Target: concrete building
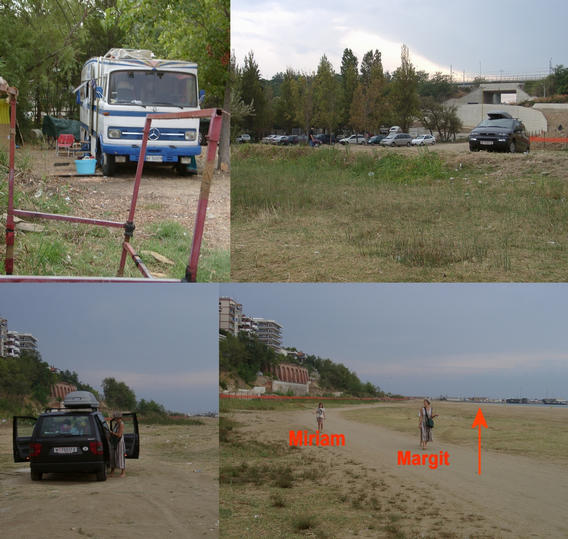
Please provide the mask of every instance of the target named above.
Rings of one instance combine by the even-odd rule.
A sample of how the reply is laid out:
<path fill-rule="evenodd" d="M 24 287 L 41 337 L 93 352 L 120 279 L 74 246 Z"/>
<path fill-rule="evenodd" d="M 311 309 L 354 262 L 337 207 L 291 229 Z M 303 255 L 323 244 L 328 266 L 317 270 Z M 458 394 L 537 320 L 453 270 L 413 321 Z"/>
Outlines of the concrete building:
<path fill-rule="evenodd" d="M 26 333 L 21 333 L 14 331 L 8 331 L 4 347 L 4 357 L 20 357 L 24 352 L 38 353 L 38 343 L 36 338 L 32 334 Z"/>
<path fill-rule="evenodd" d="M 237 335 L 239 331 L 239 327 L 241 323 L 242 315 L 242 305 L 231 298 L 227 297 L 219 297 L 219 329 L 235 335 Z"/>
<path fill-rule="evenodd" d="M 77 391 L 77 387 L 74 385 L 67 382 L 59 382 L 52 385 L 51 388 L 51 397 L 58 400 L 63 400 L 68 393 L 75 391 Z"/>
<path fill-rule="evenodd" d="M 256 335 L 259 340 L 260 341 L 276 350 L 281 349 L 282 339 L 282 326 L 277 322 L 273 320 L 269 320 L 262 318 L 252 318 L 253 322 L 257 325 Z"/>
<path fill-rule="evenodd" d="M 281 363 L 275 367 L 273 373 L 275 377 L 282 381 L 303 384 L 307 384 L 309 381 L 309 375 L 308 370 L 304 367 L 292 364 Z"/>
<path fill-rule="evenodd" d="M 241 316 L 241 321 L 239 325 L 239 332 L 241 331 L 245 332 L 249 334 L 256 334 L 258 329 L 258 325 L 254 321 L 254 319 L 244 314 Z"/>
<path fill-rule="evenodd" d="M 2 318 L 0 318 L 0 357 L 5 357 L 6 353 L 5 348 L 8 336 L 7 324 L 7 320 Z"/>

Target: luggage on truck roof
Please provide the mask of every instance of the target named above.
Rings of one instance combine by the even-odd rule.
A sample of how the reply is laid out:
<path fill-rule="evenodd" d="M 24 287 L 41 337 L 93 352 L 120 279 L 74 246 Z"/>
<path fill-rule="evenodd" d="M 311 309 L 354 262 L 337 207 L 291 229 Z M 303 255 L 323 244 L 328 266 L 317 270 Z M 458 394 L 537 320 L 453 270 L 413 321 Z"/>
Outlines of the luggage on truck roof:
<path fill-rule="evenodd" d="M 67 394 L 64 399 L 63 403 L 65 407 L 69 409 L 78 408 L 88 408 L 96 410 L 99 406 L 99 403 L 96 398 L 91 392 L 87 391 L 75 391 Z"/>
<path fill-rule="evenodd" d="M 146 60 L 150 60 L 154 58 L 153 52 L 149 50 L 135 49 L 112 48 L 105 54 L 104 58 L 117 59 L 127 59 Z"/>

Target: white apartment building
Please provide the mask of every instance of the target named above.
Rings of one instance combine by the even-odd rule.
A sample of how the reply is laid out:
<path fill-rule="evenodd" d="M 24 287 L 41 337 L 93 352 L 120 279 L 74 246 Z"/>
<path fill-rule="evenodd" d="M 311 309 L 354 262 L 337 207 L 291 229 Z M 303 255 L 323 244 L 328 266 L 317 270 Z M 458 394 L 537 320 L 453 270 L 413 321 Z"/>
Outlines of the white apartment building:
<path fill-rule="evenodd" d="M 273 320 L 269 320 L 262 318 L 255 318 L 252 319 L 257 326 L 256 335 L 259 340 L 265 344 L 277 350 L 281 348 L 282 340 L 282 326 L 277 322 Z"/>
<path fill-rule="evenodd" d="M 238 334 L 242 318 L 242 305 L 231 298 L 227 297 L 219 297 L 219 329 L 225 331 L 234 335 Z"/>

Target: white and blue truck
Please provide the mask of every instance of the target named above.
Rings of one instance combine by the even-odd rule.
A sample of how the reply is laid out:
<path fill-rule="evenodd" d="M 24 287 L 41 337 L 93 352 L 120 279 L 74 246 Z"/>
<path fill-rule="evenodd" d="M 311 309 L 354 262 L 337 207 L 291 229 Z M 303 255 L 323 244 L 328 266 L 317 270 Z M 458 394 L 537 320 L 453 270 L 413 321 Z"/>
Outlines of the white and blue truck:
<path fill-rule="evenodd" d="M 92 155 L 96 157 L 104 175 L 111 177 L 114 173 L 116 163 L 138 162 L 146 115 L 154 113 L 166 113 L 199 110 L 202 96 L 198 90 L 197 64 L 185 61 L 155 59 L 151 50 L 111 49 L 105 56 L 92 58 L 84 64 L 81 75 L 81 85 L 74 90 L 80 107 L 81 139 Z M 173 164 L 181 174 L 196 169 L 195 157 L 201 153 L 198 118 L 181 118 L 183 119 L 153 120 L 144 161 Z"/>

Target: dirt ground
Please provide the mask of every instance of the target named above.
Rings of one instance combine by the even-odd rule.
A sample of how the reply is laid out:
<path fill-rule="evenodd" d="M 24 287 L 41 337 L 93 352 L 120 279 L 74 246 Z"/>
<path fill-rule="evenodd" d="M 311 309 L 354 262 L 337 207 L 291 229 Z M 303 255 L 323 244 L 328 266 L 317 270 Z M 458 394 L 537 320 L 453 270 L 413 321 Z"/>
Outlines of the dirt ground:
<path fill-rule="evenodd" d="M 0 427 L 0 530 L 3 538 L 71 538 L 81 536 L 94 538 L 187 537 L 218 537 L 218 419 L 203 418 L 205 425 L 171 426 L 141 425 L 140 459 L 126 460 L 127 478 L 110 477 L 104 482 L 97 482 L 93 474 L 48 474 L 41 482 L 31 482 L 28 463 L 14 463 L 12 456 L 12 429 L 8 423 Z"/>
<path fill-rule="evenodd" d="M 565 465 L 542 460 L 487 451 L 482 451 L 482 475 L 477 474 L 478 459 L 477 449 L 437 442 L 435 437 L 426 454 L 437 454 L 441 451 L 448 451 L 450 465 L 432 469 L 421 466 L 398 466 L 397 459 L 398 450 L 420 453 L 418 435 L 412 436 L 346 419 L 341 413 L 352 408 L 327 409 L 325 427 L 327 434 L 345 434 L 345 447 L 300 447 L 302 454 L 308 453 L 321 462 L 332 461 L 331 474 L 341 467 L 349 475 L 349 467 L 355 463 L 365 472 L 365 483 L 379 482 L 384 484 L 380 499 L 392 500 L 408 522 L 416 520 L 415 512 L 435 514 L 430 523 L 422 518 L 420 532 L 429 536 L 437 519 L 444 528 L 435 533 L 440 537 L 503 537 L 508 538 L 551 537 L 567 537 L 568 533 L 565 505 L 568 494 L 568 470 Z M 312 434 L 315 430 L 313 410 L 284 412 L 246 412 L 231 414 L 231 418 L 243 424 L 242 431 L 247 438 L 260 441 L 288 441 L 290 430 L 306 429 Z M 378 536 L 363 529 L 353 535 L 369 537 Z M 331 504 L 335 493 L 330 492 L 327 497 Z"/>
<path fill-rule="evenodd" d="M 78 208 L 77 212 L 82 216 L 95 218 L 105 216 L 125 220 L 130 208 L 136 169 L 136 165 L 117 165 L 116 174 L 112 177 L 104 177 L 98 168 L 95 176 L 77 176 L 74 164 L 74 158 L 63 154 L 56 156 L 55 151 L 28 146 L 24 152 L 29 155 L 33 174 L 36 178 L 46 177 L 53 189 L 68 186 L 66 190 L 70 204 Z M 167 165 L 160 166 L 147 163 L 144 168 L 135 216 L 135 224 L 140 227 L 152 222 L 172 220 L 181 223 L 192 235 L 200 188 L 201 174 L 180 177 Z M 203 242 L 211 249 L 228 250 L 230 246 L 230 175 L 216 170 L 212 183 L 209 198 Z M 202 170 L 205 160 L 204 155 L 197 158 L 198 170 Z"/>

